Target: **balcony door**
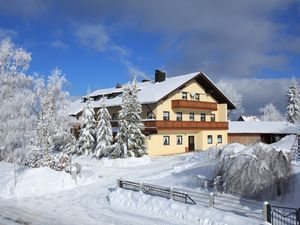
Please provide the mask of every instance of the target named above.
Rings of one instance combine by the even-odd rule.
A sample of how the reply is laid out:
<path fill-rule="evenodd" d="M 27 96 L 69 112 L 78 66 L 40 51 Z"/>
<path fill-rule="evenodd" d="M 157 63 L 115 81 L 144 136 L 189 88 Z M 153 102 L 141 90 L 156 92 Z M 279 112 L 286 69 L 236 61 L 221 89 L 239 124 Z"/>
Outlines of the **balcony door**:
<path fill-rule="evenodd" d="M 195 147 L 194 136 L 188 136 L 188 143 L 189 151 L 191 151 L 195 150 Z"/>

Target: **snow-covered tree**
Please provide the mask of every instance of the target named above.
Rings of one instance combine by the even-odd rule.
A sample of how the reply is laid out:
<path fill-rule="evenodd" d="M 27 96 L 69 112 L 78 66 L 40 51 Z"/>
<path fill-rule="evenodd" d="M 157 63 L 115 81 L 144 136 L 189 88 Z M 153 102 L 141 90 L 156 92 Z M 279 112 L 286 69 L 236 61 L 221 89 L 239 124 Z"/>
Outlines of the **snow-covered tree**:
<path fill-rule="evenodd" d="M 34 78 L 26 75 L 26 72 L 29 67 L 29 64 L 31 60 L 31 54 L 25 50 L 17 47 L 8 39 L 0 40 L 0 117 L 0 148 L 1 158 L 6 158 L 8 154 L 10 154 L 11 150 L 15 148 L 22 148 L 30 143 L 30 140 L 32 136 L 32 131 L 35 125 L 36 115 L 34 109 L 35 104 L 34 85 Z"/>
<path fill-rule="evenodd" d="M 225 95 L 236 107 L 236 109 L 232 111 L 233 112 L 229 115 L 233 118 L 238 117 L 244 113 L 243 102 L 243 98 L 241 94 L 237 92 L 237 91 L 232 84 L 226 81 L 222 80 L 218 82 L 217 85 L 220 89 Z"/>
<path fill-rule="evenodd" d="M 270 104 L 267 104 L 263 107 L 258 110 L 262 113 L 262 114 L 260 118 L 263 121 L 282 121 L 283 119 L 283 117 L 277 109 L 272 103 L 268 103 Z"/>
<path fill-rule="evenodd" d="M 261 143 L 248 147 L 234 143 L 226 146 L 219 150 L 219 154 L 211 154 L 217 156 L 217 161 L 216 171 L 214 182 L 218 191 L 227 193 L 234 194 L 248 198 L 263 200 L 269 199 L 278 195 L 282 195 L 290 191 L 289 188 L 293 186 L 290 182 L 292 182 L 291 178 L 292 170 L 290 155 L 274 148 L 273 146 Z"/>
<path fill-rule="evenodd" d="M 119 121 L 118 119 L 119 127 L 119 131 L 116 138 L 117 142 L 116 147 L 112 155 L 114 157 L 125 157 L 132 156 L 139 157 L 146 154 L 145 147 L 145 136 L 141 133 L 144 128 L 140 115 L 142 111 L 142 107 L 138 100 L 138 90 L 135 78 L 131 84 L 125 85 L 122 96 L 122 102 L 121 109 L 119 113 Z"/>
<path fill-rule="evenodd" d="M 112 141 L 113 141 L 113 134 L 112 130 L 111 123 L 110 124 L 111 117 L 106 107 L 104 100 L 102 102 L 101 108 L 99 109 L 98 116 L 97 135 L 96 134 L 97 140 L 97 146 L 96 146 L 94 154 L 96 158 L 101 158 L 109 155 Z"/>
<path fill-rule="evenodd" d="M 79 137 L 77 141 L 77 154 L 82 155 L 82 154 L 86 155 L 93 154 L 94 152 L 95 147 L 96 143 L 96 137 L 95 139 L 96 133 L 96 128 L 95 113 L 93 108 L 91 105 L 91 100 L 88 96 L 85 106 L 83 110 L 82 117 L 81 131 Z"/>
<path fill-rule="evenodd" d="M 66 98 L 69 94 L 63 90 L 63 85 L 67 82 L 65 77 L 60 70 L 56 68 L 52 72 L 48 78 L 47 85 L 43 84 L 43 81 L 41 81 L 39 86 L 40 102 L 40 110 L 38 114 L 38 119 L 36 131 L 36 135 L 34 141 L 36 146 L 40 148 L 44 151 L 45 155 L 48 155 L 49 150 L 70 151 L 69 147 L 74 144 L 75 140 L 74 140 L 70 131 L 71 123 L 71 119 L 68 115 L 66 111 L 67 102 Z M 68 149 L 64 148 L 68 147 Z"/>
<path fill-rule="evenodd" d="M 300 96 L 299 87 L 297 82 L 295 78 L 292 78 L 291 85 L 290 83 L 289 89 L 287 93 L 288 100 L 287 109 L 287 118 L 288 122 L 294 123 L 299 119 L 300 113 Z"/>

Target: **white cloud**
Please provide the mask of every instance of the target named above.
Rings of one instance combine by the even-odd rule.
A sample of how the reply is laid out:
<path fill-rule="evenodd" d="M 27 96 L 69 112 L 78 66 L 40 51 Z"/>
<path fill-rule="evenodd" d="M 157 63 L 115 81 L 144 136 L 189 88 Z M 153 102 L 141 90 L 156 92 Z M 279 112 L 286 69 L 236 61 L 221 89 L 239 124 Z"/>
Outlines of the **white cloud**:
<path fill-rule="evenodd" d="M 1 40 L 3 38 L 12 38 L 16 36 L 17 36 L 17 32 L 11 29 L 8 29 L 0 27 L 0 36 Z"/>
<path fill-rule="evenodd" d="M 69 46 L 62 41 L 60 40 L 55 40 L 51 43 L 51 47 L 59 49 L 65 50 L 69 48 Z"/>
<path fill-rule="evenodd" d="M 79 39 L 80 43 L 87 47 L 93 48 L 94 49 L 99 52 L 102 52 L 106 50 L 108 46 L 109 38 L 103 26 L 101 25 L 96 25 L 86 24 L 88 25 L 83 25 L 76 27 L 75 34 L 78 39 Z"/>

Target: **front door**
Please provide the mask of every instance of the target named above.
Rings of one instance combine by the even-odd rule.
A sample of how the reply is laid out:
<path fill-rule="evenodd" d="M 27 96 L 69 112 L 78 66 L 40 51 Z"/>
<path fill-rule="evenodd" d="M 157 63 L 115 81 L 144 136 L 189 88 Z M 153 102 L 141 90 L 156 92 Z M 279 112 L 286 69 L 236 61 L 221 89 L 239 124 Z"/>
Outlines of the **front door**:
<path fill-rule="evenodd" d="M 194 137 L 195 136 L 188 136 L 189 151 L 191 151 L 195 150 Z"/>

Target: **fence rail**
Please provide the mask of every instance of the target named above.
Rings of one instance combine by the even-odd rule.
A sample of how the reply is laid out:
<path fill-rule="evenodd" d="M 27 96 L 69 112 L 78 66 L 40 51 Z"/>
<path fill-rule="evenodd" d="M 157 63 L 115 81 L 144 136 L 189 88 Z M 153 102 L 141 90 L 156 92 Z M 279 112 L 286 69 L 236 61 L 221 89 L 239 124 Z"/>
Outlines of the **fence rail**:
<path fill-rule="evenodd" d="M 203 192 L 198 192 L 176 188 L 164 187 L 162 186 L 144 183 L 138 183 L 119 179 L 117 182 L 117 186 L 124 189 L 135 191 L 142 191 L 143 193 L 166 198 L 188 204 L 197 205 L 201 205 L 207 207 L 212 207 L 220 210 L 229 212 L 233 213 L 250 218 L 254 219 L 257 221 L 261 222 L 264 220 L 263 213 L 263 203 L 258 201 L 235 197 L 233 196 L 213 193 Z"/>

